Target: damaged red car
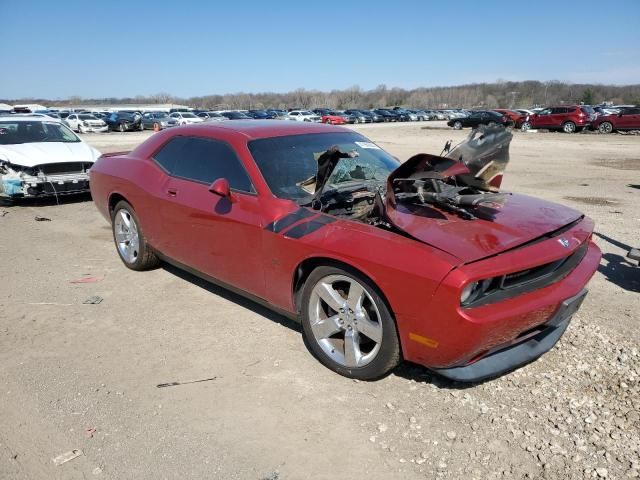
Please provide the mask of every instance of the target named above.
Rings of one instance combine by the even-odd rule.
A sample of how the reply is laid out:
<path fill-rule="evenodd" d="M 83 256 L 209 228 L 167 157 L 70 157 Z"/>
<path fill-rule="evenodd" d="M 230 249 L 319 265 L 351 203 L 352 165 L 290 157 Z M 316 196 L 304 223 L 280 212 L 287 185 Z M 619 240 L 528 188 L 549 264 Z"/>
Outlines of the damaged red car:
<path fill-rule="evenodd" d="M 290 122 L 242 121 L 181 127 L 158 132 L 130 153 L 104 155 L 91 168 L 90 187 L 97 208 L 112 225 L 116 250 L 128 269 L 147 270 L 165 261 L 235 291 L 301 322 L 305 343 L 314 356 L 327 367 L 347 377 L 370 380 L 386 375 L 403 360 L 418 363 L 448 378 L 460 381 L 479 381 L 505 373 L 538 358 L 559 340 L 586 295 L 585 286 L 598 266 L 601 253 L 592 240 L 593 221 L 571 208 L 499 189 L 507 161 L 511 133 L 501 127 L 479 127 L 467 140 L 442 156 L 419 154 L 402 163 L 360 134 L 342 127 Z"/>

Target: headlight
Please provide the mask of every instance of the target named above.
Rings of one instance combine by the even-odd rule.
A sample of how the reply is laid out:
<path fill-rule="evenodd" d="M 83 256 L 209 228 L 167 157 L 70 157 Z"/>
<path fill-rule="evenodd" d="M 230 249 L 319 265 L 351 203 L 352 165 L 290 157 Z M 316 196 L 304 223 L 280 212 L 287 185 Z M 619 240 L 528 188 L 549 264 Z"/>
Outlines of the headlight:
<path fill-rule="evenodd" d="M 491 278 L 473 282 L 466 285 L 462 290 L 460 298 L 460 302 L 462 306 L 468 305 L 493 290 L 492 285 L 496 279 L 494 278 Z M 497 277 L 498 281 L 500 279 Z"/>

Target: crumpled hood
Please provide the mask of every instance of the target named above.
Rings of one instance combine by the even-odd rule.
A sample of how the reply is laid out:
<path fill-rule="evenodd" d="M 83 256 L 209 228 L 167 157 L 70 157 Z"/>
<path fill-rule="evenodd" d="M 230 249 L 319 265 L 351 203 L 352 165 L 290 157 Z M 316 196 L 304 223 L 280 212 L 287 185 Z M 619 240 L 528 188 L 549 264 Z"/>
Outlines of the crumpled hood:
<path fill-rule="evenodd" d="M 510 194 L 499 190 L 503 174 L 509 161 L 509 145 L 513 135 L 501 126 L 492 127 L 482 126 L 472 132 L 466 140 L 442 157 L 425 154 L 414 155 L 389 175 L 385 203 L 385 215 L 391 224 L 414 238 L 455 256 L 464 262 L 472 262 L 519 246 L 557 230 L 581 218 L 582 214 L 574 209 L 540 199 L 518 194 Z"/>
<path fill-rule="evenodd" d="M 13 164 L 28 167 L 32 167 L 38 165 L 65 162 L 95 162 L 100 155 L 99 151 L 83 142 L 66 143 L 60 142 L 41 142 L 39 143 L 32 143 L 5 145 L 0 145 L 0 160 L 5 160 Z"/>
<path fill-rule="evenodd" d="M 582 217 L 581 212 L 564 206 L 536 198 L 518 194 L 512 194 L 507 196 L 502 206 L 492 212 L 492 219 L 483 219 L 465 220 L 457 215 L 428 206 L 405 205 L 400 203 L 387 212 L 394 225 L 414 238 L 453 255 L 465 262 L 475 261 L 521 245 L 558 229 Z"/>

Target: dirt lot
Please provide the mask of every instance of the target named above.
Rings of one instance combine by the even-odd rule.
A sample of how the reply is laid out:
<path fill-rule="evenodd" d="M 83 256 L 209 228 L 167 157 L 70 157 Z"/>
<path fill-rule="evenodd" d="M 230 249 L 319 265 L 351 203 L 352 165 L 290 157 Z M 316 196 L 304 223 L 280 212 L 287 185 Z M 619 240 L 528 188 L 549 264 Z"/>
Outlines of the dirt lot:
<path fill-rule="evenodd" d="M 640 476 L 640 355 L 639 350 L 640 270 L 624 260 L 627 247 L 640 244 L 640 136 L 515 132 L 504 188 L 576 206 L 596 220 L 596 240 L 605 254 L 600 268 L 590 285 L 591 292 L 560 344 L 540 360 L 507 376 L 479 385 L 463 386 L 446 382 L 415 365 L 404 365 L 384 380 L 368 383 L 347 380 L 323 368 L 304 348 L 297 325 L 246 300 L 169 267 L 137 274 L 122 267 L 112 244 L 110 228 L 88 199 L 0 208 L 0 452 L 0 479 L 158 479 L 162 478 L 283 479 L 566 478 L 632 478 Z M 446 139 L 462 140 L 469 131 L 453 132 L 438 122 L 355 127 L 402 160 L 417 152 L 439 153 Z M 85 135 L 86 140 L 104 152 L 132 148 L 151 133 Z M 74 448 L 84 454 L 58 467 L 51 459 Z M 94 294 L 105 299 L 98 306 L 81 303 Z M 51 222 L 34 222 L 35 215 L 49 217 Z M 91 277 L 92 283 L 71 283 Z"/>

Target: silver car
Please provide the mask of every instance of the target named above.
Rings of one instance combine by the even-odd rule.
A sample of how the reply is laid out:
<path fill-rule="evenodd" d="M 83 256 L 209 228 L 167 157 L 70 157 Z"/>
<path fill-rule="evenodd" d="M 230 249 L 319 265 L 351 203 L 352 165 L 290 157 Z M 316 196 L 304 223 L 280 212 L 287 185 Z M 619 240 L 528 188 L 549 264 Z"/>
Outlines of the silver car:
<path fill-rule="evenodd" d="M 152 129 L 156 128 L 156 124 L 160 130 L 178 125 L 178 121 L 173 118 L 169 117 L 166 113 L 162 112 L 147 112 L 143 114 L 142 123 L 143 129 Z"/>

